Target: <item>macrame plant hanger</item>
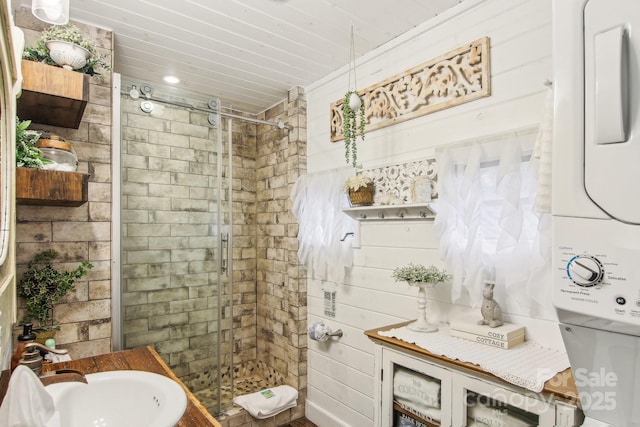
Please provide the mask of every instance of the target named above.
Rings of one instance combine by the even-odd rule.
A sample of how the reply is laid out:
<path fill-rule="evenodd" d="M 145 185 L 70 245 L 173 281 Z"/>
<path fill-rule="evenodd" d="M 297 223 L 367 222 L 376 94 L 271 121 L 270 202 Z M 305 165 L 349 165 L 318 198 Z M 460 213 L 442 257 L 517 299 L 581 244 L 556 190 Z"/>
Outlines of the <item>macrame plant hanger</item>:
<path fill-rule="evenodd" d="M 353 167 L 357 167 L 357 152 L 356 137 L 359 132 L 360 138 L 364 141 L 364 110 L 361 98 L 357 91 L 357 83 L 355 57 L 354 26 L 351 23 L 350 42 L 349 67 L 348 72 L 348 85 L 343 106 L 343 131 L 345 143 L 345 158 Z M 359 115 L 359 127 L 357 121 Z M 353 89 L 351 85 L 353 81 Z"/>
<path fill-rule="evenodd" d="M 353 92 L 357 93 L 357 82 L 355 60 L 355 50 L 354 33 L 354 29 L 353 24 L 351 24 L 350 43 L 349 71 L 348 76 L 348 92 Z M 360 96 L 351 98 L 355 101 L 350 101 L 350 106 L 352 110 L 356 111 L 360 108 L 361 104 Z M 353 73 L 353 82 L 354 86 L 352 91 L 351 84 L 352 80 L 351 76 Z"/>

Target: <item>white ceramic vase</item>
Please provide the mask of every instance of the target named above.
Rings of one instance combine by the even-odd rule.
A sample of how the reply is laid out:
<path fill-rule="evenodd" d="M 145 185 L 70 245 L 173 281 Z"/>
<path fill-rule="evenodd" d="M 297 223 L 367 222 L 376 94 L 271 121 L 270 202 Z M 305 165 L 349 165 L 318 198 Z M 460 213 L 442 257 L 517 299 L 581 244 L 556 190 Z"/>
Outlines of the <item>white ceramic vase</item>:
<path fill-rule="evenodd" d="M 46 42 L 46 47 L 49 49 L 50 55 L 54 62 L 63 68 L 69 70 L 75 70 L 81 68 L 86 65 L 86 63 L 90 56 L 90 52 L 84 48 L 66 41 L 51 40 Z"/>
<path fill-rule="evenodd" d="M 417 299 L 418 303 L 418 316 L 417 320 L 407 325 L 407 327 L 411 330 L 419 332 L 434 332 L 438 331 L 438 327 L 428 322 L 426 316 L 427 297 L 426 296 L 426 288 L 433 288 L 438 284 L 434 282 L 406 282 L 410 285 L 418 288 L 418 295 Z"/>

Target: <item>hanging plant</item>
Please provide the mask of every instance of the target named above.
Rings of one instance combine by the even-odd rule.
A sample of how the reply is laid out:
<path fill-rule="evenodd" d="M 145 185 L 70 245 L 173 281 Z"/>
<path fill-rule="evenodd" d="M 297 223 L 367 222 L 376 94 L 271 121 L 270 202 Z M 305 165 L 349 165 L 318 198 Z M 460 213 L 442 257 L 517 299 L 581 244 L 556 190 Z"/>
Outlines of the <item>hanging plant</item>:
<path fill-rule="evenodd" d="M 345 159 L 347 164 L 351 163 L 353 167 L 356 167 L 357 157 L 357 148 L 356 139 L 359 133 L 360 139 L 364 142 L 365 128 L 365 111 L 364 104 L 361 97 L 355 91 L 348 91 L 345 95 L 342 107 L 343 109 L 343 131 L 345 146 Z"/>
<path fill-rule="evenodd" d="M 354 168 L 357 166 L 357 147 L 356 140 L 359 133 L 360 140 L 364 141 L 365 129 L 365 107 L 362 97 L 357 93 L 357 89 L 351 91 L 351 76 L 353 72 L 353 80 L 354 88 L 357 88 L 357 82 L 355 70 L 355 57 L 353 25 L 351 27 L 351 35 L 348 88 L 344 98 L 342 106 L 343 116 L 343 131 L 345 147 L 345 160 L 347 164 L 351 163 Z"/>

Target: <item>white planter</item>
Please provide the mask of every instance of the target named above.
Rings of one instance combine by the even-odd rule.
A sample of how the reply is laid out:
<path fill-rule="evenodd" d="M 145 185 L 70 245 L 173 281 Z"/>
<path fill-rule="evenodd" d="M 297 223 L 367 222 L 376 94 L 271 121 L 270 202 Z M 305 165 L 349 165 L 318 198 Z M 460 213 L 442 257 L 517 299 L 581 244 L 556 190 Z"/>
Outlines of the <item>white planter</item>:
<path fill-rule="evenodd" d="M 407 325 L 407 327 L 411 330 L 419 332 L 434 332 L 438 331 L 438 327 L 428 322 L 426 316 L 427 297 L 426 296 L 426 288 L 432 288 L 436 286 L 437 282 L 412 282 L 408 281 L 407 283 L 412 286 L 418 287 L 419 290 L 417 299 L 418 303 L 418 316 L 417 320 Z"/>
<path fill-rule="evenodd" d="M 358 92 L 352 92 L 352 93 L 349 99 L 349 106 L 352 111 L 359 111 L 362 105 L 362 101 L 360 97 L 357 93 Z"/>
<path fill-rule="evenodd" d="M 68 70 L 75 70 L 83 67 L 91 55 L 89 51 L 77 45 L 68 42 L 55 40 L 46 41 L 46 47 L 49 49 L 50 55 L 55 63 Z"/>

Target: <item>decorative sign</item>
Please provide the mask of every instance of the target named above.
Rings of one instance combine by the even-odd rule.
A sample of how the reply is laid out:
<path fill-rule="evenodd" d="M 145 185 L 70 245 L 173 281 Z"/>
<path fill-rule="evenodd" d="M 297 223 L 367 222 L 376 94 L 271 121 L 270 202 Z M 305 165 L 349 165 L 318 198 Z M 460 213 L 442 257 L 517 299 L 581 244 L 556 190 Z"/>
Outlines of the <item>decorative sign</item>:
<path fill-rule="evenodd" d="M 437 167 L 435 159 L 428 159 L 364 170 L 362 174 L 371 178 L 374 184 L 376 193 L 376 202 L 388 195 L 395 199 L 399 203 L 389 203 L 387 204 L 410 203 L 414 203 L 418 200 L 413 200 L 412 189 L 415 180 L 421 177 L 429 180 L 431 198 L 436 199 L 438 195 L 435 185 L 437 181 Z"/>
<path fill-rule="evenodd" d="M 371 131 L 474 100 L 490 96 L 489 38 L 485 37 L 447 53 L 379 83 L 359 91 L 365 106 L 365 131 Z M 343 134 L 342 98 L 331 105 L 331 142 L 344 139 Z"/>

